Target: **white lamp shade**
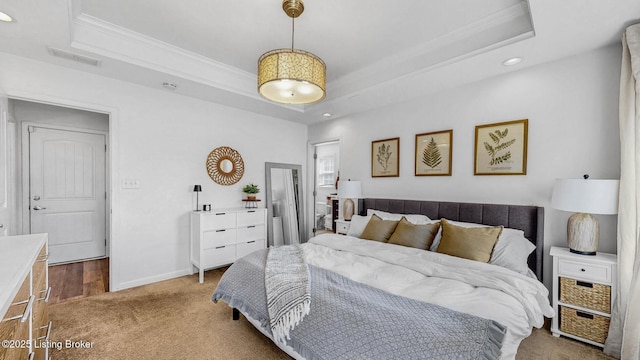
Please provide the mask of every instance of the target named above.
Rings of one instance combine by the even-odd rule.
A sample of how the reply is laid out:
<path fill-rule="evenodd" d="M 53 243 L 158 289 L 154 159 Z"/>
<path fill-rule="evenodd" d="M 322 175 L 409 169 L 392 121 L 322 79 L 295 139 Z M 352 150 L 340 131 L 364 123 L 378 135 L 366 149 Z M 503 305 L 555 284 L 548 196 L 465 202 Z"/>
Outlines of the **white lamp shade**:
<path fill-rule="evenodd" d="M 362 197 L 361 182 L 359 181 L 338 181 L 338 198 L 355 198 L 357 199 Z"/>
<path fill-rule="evenodd" d="M 556 179 L 554 183 L 552 197 L 552 207 L 559 210 L 574 212 L 594 214 L 617 214 L 618 206 L 619 184 L 619 180 L 587 179 Z"/>

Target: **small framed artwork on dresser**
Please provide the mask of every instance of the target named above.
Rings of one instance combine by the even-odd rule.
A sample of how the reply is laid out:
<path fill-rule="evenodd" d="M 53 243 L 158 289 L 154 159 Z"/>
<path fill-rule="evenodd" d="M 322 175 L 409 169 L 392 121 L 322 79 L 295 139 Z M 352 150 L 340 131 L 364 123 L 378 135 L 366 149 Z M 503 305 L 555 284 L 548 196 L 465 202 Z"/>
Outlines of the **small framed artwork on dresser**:
<path fill-rule="evenodd" d="M 431 132 L 416 135 L 415 144 L 415 176 L 451 176 L 452 160 L 452 148 L 453 130 L 445 130 L 443 131 Z"/>

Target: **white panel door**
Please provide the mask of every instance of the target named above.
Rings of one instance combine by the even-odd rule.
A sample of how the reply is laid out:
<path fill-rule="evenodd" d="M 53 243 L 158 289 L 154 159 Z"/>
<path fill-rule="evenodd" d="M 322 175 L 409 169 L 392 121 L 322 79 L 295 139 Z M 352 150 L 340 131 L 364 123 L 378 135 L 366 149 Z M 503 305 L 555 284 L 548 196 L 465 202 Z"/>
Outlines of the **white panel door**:
<path fill-rule="evenodd" d="M 9 148 L 8 144 L 7 127 L 7 111 L 0 105 L 0 236 L 4 236 L 8 235 L 10 220 L 10 213 L 8 207 L 8 188 L 9 184 L 8 179 L 8 152 Z"/>
<path fill-rule="evenodd" d="M 106 192 L 105 175 L 106 155 L 104 135 L 38 127 L 29 127 L 30 153 L 30 215 L 31 233 L 49 233 L 49 263 L 67 262 L 106 256 Z"/>

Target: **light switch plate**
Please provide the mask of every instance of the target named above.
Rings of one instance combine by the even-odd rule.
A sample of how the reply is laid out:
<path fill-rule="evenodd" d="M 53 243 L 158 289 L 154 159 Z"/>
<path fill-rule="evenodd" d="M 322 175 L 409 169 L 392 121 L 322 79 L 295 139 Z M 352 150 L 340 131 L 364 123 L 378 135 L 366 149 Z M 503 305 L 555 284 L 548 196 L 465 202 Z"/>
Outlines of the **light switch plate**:
<path fill-rule="evenodd" d="M 140 180 L 138 179 L 122 179 L 122 183 L 121 185 L 122 189 L 139 189 L 140 187 Z"/>

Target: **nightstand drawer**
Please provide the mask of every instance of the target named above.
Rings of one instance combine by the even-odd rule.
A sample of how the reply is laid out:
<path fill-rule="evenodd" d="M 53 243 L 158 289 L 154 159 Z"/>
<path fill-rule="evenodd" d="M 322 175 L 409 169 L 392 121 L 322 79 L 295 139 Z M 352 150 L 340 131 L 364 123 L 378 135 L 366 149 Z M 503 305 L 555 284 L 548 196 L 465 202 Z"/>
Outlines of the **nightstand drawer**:
<path fill-rule="evenodd" d="M 336 221 L 336 233 L 346 235 L 348 232 L 351 224 L 350 222 L 342 221 Z"/>
<path fill-rule="evenodd" d="M 569 278 L 560 277 L 560 301 L 564 303 L 590 309 L 610 314 L 611 310 L 611 286 L 582 281 Z"/>
<path fill-rule="evenodd" d="M 607 338 L 610 320 L 609 318 L 589 313 L 562 306 L 560 306 L 560 330 L 566 333 L 574 335 L 601 344 L 603 344 Z"/>
<path fill-rule="evenodd" d="M 612 275 L 611 266 L 595 264 L 587 264 L 564 259 L 559 259 L 558 264 L 558 275 L 561 276 L 573 277 L 603 283 L 611 283 Z"/>

